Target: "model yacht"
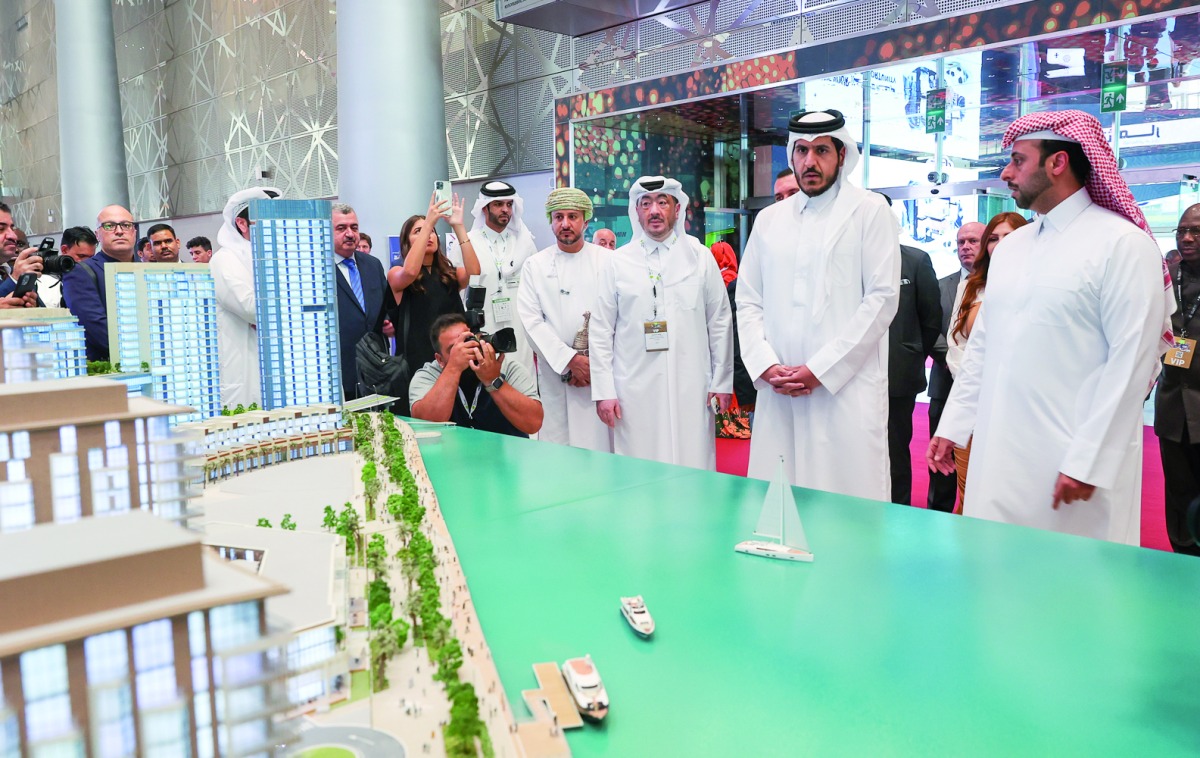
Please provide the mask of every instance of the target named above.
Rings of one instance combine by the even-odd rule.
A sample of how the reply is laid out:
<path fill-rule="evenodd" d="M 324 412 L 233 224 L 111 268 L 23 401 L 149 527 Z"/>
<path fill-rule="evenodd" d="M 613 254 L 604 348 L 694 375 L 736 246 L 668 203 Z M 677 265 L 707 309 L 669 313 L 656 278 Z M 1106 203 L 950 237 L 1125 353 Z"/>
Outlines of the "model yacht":
<path fill-rule="evenodd" d="M 607 714 L 609 706 L 606 690 L 590 656 L 568 659 L 562 666 L 562 673 L 576 708 L 585 719 L 596 721 L 603 720 Z"/>
<path fill-rule="evenodd" d="M 655 623 L 644 602 L 641 595 L 630 597 L 621 597 L 621 610 L 622 614 L 632 629 L 642 638 L 649 638 L 655 630 Z"/>
<path fill-rule="evenodd" d="M 796 506 L 793 490 L 786 476 L 783 460 L 781 456 L 776 477 L 770 483 L 757 526 L 754 533 L 766 540 L 749 540 L 738 543 L 735 547 L 736 551 L 768 558 L 796 561 L 812 562 L 813 558 Z"/>

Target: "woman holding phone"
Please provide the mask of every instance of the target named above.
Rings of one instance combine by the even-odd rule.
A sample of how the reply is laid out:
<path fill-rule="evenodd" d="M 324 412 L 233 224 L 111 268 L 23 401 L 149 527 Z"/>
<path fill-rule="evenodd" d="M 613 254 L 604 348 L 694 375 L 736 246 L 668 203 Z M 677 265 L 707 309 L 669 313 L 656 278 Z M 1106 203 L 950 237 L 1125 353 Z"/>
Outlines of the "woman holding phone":
<path fill-rule="evenodd" d="M 460 292 L 467 286 L 471 276 L 479 274 L 479 263 L 464 224 L 463 200 L 455 193 L 452 200 L 441 199 L 435 189 L 426 215 L 413 215 L 405 221 L 400 234 L 400 249 L 405 263 L 391 268 L 387 276 L 393 300 L 389 308 L 389 318 L 395 329 L 397 354 L 406 356 L 410 370 L 414 372 L 434 357 L 434 351 L 429 338 L 430 327 L 438 316 L 448 313 L 464 313 Z M 440 238 L 436 231 L 437 221 L 447 219 L 462 248 L 464 266 L 455 267 L 442 250 Z"/>

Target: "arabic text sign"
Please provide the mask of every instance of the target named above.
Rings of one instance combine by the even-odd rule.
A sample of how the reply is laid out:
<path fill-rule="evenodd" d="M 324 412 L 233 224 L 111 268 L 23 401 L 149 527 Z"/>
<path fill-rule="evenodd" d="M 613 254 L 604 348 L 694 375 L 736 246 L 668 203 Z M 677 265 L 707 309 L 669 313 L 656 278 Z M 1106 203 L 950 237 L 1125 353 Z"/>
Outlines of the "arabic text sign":
<path fill-rule="evenodd" d="M 1127 106 L 1127 89 L 1128 67 L 1124 61 L 1109 63 L 1105 63 L 1102 68 L 1101 109 L 1102 113 L 1125 111 Z"/>

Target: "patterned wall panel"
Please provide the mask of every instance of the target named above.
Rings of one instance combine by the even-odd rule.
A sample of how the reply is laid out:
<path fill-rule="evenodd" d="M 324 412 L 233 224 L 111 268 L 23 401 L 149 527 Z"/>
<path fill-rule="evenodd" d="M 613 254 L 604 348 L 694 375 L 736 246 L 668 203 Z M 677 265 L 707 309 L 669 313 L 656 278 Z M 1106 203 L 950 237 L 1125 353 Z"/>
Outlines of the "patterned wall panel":
<path fill-rule="evenodd" d="M 0 170 L 3 178 L 0 182 L 0 192 L 12 208 L 16 225 L 30 234 L 36 234 L 52 228 L 61 215 L 61 186 L 59 182 L 57 96 L 53 0 L 4 0 L 0 5 Z"/>

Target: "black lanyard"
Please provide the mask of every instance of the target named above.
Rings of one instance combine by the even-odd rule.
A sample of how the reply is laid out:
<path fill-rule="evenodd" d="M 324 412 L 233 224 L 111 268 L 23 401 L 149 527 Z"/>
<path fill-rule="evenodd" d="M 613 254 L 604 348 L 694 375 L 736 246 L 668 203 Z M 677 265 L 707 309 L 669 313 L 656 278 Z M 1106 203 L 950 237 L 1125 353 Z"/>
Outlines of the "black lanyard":
<path fill-rule="evenodd" d="M 1186 339 L 1188 332 L 1188 325 L 1191 321 L 1200 307 L 1200 292 L 1193 300 L 1190 307 L 1184 313 L 1183 288 L 1184 271 L 1182 265 L 1179 268 L 1179 280 L 1177 284 L 1177 296 L 1180 309 L 1182 316 L 1181 331 L 1180 336 Z"/>

